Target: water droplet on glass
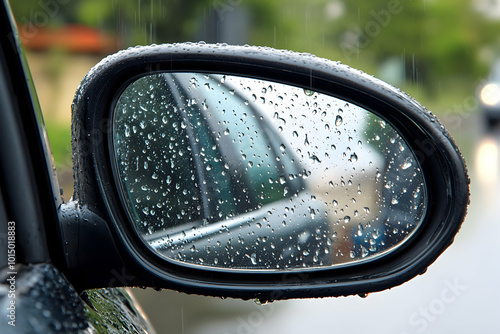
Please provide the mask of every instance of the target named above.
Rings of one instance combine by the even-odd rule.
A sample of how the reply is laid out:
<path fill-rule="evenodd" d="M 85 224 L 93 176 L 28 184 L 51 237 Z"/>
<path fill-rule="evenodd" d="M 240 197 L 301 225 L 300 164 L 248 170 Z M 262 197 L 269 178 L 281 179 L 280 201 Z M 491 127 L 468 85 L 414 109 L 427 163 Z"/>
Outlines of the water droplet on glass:
<path fill-rule="evenodd" d="M 125 126 L 125 137 L 130 137 L 130 128 L 126 123 Z"/>
<path fill-rule="evenodd" d="M 343 121 L 343 120 L 342 116 L 338 115 L 336 117 L 335 124 L 337 127 L 342 125 Z"/>
<path fill-rule="evenodd" d="M 362 252 L 361 256 L 363 257 L 361 258 L 366 258 L 364 257 L 368 256 L 369 252 L 364 246 L 361 246 Z"/>
<path fill-rule="evenodd" d="M 305 136 L 304 145 L 306 146 L 310 145 L 307 134 Z"/>
<path fill-rule="evenodd" d="M 304 89 L 304 94 L 308 96 L 310 96 L 314 95 L 314 91 L 306 89 Z"/>
<path fill-rule="evenodd" d="M 197 88 L 197 83 L 198 83 L 197 79 L 193 77 L 193 78 L 190 79 L 190 82 L 193 88 Z"/>
<path fill-rule="evenodd" d="M 364 235 L 363 234 L 363 229 L 364 231 L 362 224 L 359 224 L 358 227 L 357 235 L 360 236 Z"/>
<path fill-rule="evenodd" d="M 313 164 L 321 164 L 321 160 L 315 155 L 311 155 L 313 156 L 310 156 L 310 162 Z"/>
<path fill-rule="evenodd" d="M 245 254 L 246 257 L 249 258 L 252 264 L 255 265 L 257 264 L 256 253 L 252 253 L 251 255 Z"/>
<path fill-rule="evenodd" d="M 411 167 L 412 165 L 411 159 L 410 158 L 406 158 L 404 162 L 401 167 L 401 169 L 405 170 Z"/>

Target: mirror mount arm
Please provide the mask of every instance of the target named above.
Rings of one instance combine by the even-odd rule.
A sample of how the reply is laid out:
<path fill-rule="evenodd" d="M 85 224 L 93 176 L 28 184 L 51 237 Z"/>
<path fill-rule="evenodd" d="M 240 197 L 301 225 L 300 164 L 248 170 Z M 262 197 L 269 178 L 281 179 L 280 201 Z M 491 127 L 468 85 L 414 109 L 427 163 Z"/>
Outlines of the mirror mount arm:
<path fill-rule="evenodd" d="M 73 201 L 60 205 L 59 212 L 60 228 L 64 243 L 65 267 L 62 271 L 72 283 L 76 290 L 80 292 L 86 289 L 97 288 L 133 286 L 141 285 L 136 278 L 126 268 L 125 263 L 119 253 L 115 244 L 115 240 L 106 222 L 98 215 L 85 207 L 81 207 L 78 202 Z"/>

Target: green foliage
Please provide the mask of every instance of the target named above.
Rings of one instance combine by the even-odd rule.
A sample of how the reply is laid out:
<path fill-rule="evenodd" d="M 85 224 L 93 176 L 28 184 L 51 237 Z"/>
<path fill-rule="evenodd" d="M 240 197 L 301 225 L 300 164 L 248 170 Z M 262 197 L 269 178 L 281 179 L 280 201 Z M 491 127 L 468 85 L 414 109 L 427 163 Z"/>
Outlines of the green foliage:
<path fill-rule="evenodd" d="M 187 1 L 173 0 L 51 0 L 24 0 L 20 1 L 11 1 L 11 7 L 19 24 L 33 24 L 39 26 L 60 26 L 64 24 L 73 24 L 77 23 L 103 29 L 113 34 L 119 35 L 124 46 L 143 44 L 174 42 L 189 40 L 194 34 L 197 27 L 196 22 L 199 18 L 207 1 L 203 0 L 193 0 Z"/>
<path fill-rule="evenodd" d="M 71 166 L 71 128 L 65 123 L 47 122 L 46 126 L 48 135 L 55 164 L 58 170 L 67 169 Z"/>
<path fill-rule="evenodd" d="M 76 9 L 76 20 L 80 23 L 90 26 L 98 27 L 104 25 L 106 19 L 114 15 L 113 9 L 114 9 L 111 1 L 93 0 L 87 0 L 78 3 Z"/>
<path fill-rule="evenodd" d="M 487 75 L 489 66 L 500 46 L 498 35 L 500 28 L 500 22 L 487 19 L 475 10 L 471 0 L 443 1 L 415 0 L 324 0 L 302 1 L 258 0 L 248 6 L 254 11 L 253 43 L 304 52 L 308 52 L 327 58 L 341 61 L 347 64 L 378 76 L 381 65 L 390 59 L 397 60 L 401 65 L 402 81 L 394 83 L 405 89 L 410 89 L 425 99 L 424 104 L 436 99 L 450 100 L 450 94 L 456 98 L 462 94 L 473 95 L 478 81 Z M 461 88 L 459 94 L 454 90 L 457 86 Z M 490 54 L 490 58 L 485 58 L 483 54 Z"/>

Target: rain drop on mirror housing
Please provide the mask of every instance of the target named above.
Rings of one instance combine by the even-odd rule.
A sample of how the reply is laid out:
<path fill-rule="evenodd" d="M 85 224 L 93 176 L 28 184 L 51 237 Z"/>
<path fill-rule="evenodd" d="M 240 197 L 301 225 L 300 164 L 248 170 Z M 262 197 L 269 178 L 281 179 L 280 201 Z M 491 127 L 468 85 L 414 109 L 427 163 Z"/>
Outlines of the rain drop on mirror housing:
<path fill-rule="evenodd" d="M 93 68 L 80 84 L 73 103 L 73 147 L 75 182 L 74 200 L 60 207 L 60 228 L 66 260 L 64 273 L 77 289 L 119 286 L 144 286 L 214 296 L 269 300 L 365 294 L 397 286 L 423 272 L 451 244 L 466 214 L 469 197 L 469 181 L 463 157 L 447 132 L 431 113 L 401 91 L 348 66 L 310 55 L 259 47 L 184 43 L 131 48 L 108 57 Z"/>

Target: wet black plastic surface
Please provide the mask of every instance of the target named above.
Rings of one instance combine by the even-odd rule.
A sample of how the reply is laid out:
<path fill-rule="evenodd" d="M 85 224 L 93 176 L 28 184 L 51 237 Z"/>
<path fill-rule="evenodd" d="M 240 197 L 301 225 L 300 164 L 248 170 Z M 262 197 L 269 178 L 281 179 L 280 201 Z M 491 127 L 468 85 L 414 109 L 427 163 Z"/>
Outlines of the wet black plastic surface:
<path fill-rule="evenodd" d="M 135 306 L 134 302 L 124 289 L 112 289 L 90 290 L 81 295 L 89 304 L 83 300 L 60 272 L 50 264 L 38 264 L 36 265 L 16 265 L 16 274 L 12 274 L 4 268 L 0 273 L 1 281 L 10 283 L 0 285 L 0 333 L 121 333 L 125 332 L 134 333 L 149 333 L 153 332 L 149 324 Z M 9 280 L 12 276 L 16 280 Z M 9 309 L 10 305 L 14 306 Z"/>

